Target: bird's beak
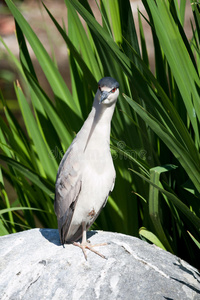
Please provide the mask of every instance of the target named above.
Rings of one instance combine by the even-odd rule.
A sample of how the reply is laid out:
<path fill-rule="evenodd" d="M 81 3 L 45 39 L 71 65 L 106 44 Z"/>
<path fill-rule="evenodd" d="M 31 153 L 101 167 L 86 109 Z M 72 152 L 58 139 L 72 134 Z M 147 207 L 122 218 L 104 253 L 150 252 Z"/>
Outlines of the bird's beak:
<path fill-rule="evenodd" d="M 101 94 L 100 101 L 99 99 L 99 104 L 100 104 L 108 97 L 109 93 L 110 92 L 104 91 L 102 91 Z"/>

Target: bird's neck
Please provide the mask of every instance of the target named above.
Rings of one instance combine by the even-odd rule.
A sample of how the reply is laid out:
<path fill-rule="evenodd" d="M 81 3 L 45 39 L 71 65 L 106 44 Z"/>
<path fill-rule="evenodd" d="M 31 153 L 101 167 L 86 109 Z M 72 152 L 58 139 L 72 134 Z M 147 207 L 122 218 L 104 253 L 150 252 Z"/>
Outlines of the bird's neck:
<path fill-rule="evenodd" d="M 103 104 L 99 104 L 99 100 L 96 94 L 94 101 L 92 109 L 89 115 L 82 128 L 82 129 L 85 133 L 85 137 L 87 136 L 85 145 L 85 149 L 89 147 L 95 148 L 93 147 L 98 147 L 99 143 L 102 147 L 104 144 L 109 146 L 110 140 L 110 132 L 111 122 L 115 107 L 115 103 L 109 106 Z"/>
<path fill-rule="evenodd" d="M 105 126 L 109 126 L 110 128 L 110 125 L 114 111 L 116 102 L 110 105 L 111 106 L 107 105 L 103 104 L 104 103 L 99 104 L 99 100 L 96 94 L 93 104 L 92 111 L 91 113 L 93 113 L 93 119 L 95 122 L 96 126 L 101 126 L 99 127 Z"/>

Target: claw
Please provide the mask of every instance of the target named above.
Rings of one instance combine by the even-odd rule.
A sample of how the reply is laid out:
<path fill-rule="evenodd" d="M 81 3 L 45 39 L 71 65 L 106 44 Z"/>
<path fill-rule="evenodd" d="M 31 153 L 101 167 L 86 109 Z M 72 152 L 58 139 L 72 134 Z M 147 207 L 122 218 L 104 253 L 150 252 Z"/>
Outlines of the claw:
<path fill-rule="evenodd" d="M 95 253 L 101 257 L 105 259 L 106 259 L 106 257 L 97 251 L 93 249 L 93 247 L 98 246 L 103 246 L 108 244 L 106 243 L 91 245 L 90 243 L 86 242 L 79 243 L 75 242 L 73 242 L 73 245 L 80 247 L 82 250 L 85 258 L 87 261 L 87 255 L 85 249 L 89 249 L 91 251 Z"/>
<path fill-rule="evenodd" d="M 86 236 L 86 227 L 85 222 L 82 222 L 82 241 L 81 243 L 73 242 L 73 245 L 80 247 L 82 250 L 85 258 L 87 261 L 87 255 L 85 249 L 89 249 L 91 251 L 95 253 L 101 257 L 105 259 L 106 259 L 106 257 L 97 251 L 93 249 L 93 247 L 98 246 L 103 246 L 108 244 L 106 243 L 96 244 L 92 245 L 91 246 L 90 241 L 87 241 Z"/>

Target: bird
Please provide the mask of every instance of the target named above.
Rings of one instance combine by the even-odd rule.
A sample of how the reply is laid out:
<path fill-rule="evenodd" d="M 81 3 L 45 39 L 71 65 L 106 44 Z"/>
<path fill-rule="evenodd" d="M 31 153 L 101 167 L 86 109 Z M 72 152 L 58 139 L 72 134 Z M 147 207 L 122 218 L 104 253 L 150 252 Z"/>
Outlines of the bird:
<path fill-rule="evenodd" d="M 99 245 L 91 245 L 87 238 L 87 231 L 94 222 L 100 213 L 102 209 L 106 204 L 109 195 L 114 187 L 116 174 L 110 150 L 110 138 L 111 122 L 119 93 L 119 84 L 113 77 L 105 77 L 98 81 L 98 87 L 94 99 L 92 109 L 79 132 L 76 135 L 71 144 L 65 153 L 60 163 L 56 179 L 55 190 L 54 210 L 57 217 L 60 240 L 62 245 L 67 244 L 72 244 L 81 248 L 87 261 L 86 248 L 104 258 L 106 257 L 93 248 Z M 79 242 L 80 238 L 82 238 L 81 243 Z"/>

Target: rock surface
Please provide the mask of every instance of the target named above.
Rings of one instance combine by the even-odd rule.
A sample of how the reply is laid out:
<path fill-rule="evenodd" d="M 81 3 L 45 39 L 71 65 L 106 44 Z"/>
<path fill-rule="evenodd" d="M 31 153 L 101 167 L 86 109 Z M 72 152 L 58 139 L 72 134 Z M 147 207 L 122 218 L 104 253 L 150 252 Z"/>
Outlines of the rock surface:
<path fill-rule="evenodd" d="M 80 248 L 70 245 L 60 246 L 58 231 L 51 229 L 34 229 L 27 231 L 6 236 L 0 238 L 0 297 L 2 300 L 35 299 L 49 299 L 90 300 L 98 299 L 149 300 L 166 299 L 183 300 L 200 299 L 200 275 L 197 270 L 184 261 L 169 253 L 155 246 L 149 244 L 136 238 L 120 234 L 108 232 L 94 231 L 89 232 L 88 235 L 92 244 L 98 243 L 109 242 L 107 246 L 95 247 L 99 252 L 105 255 L 108 259 L 104 259 L 93 253 L 88 251 L 88 260 L 86 261 Z"/>

